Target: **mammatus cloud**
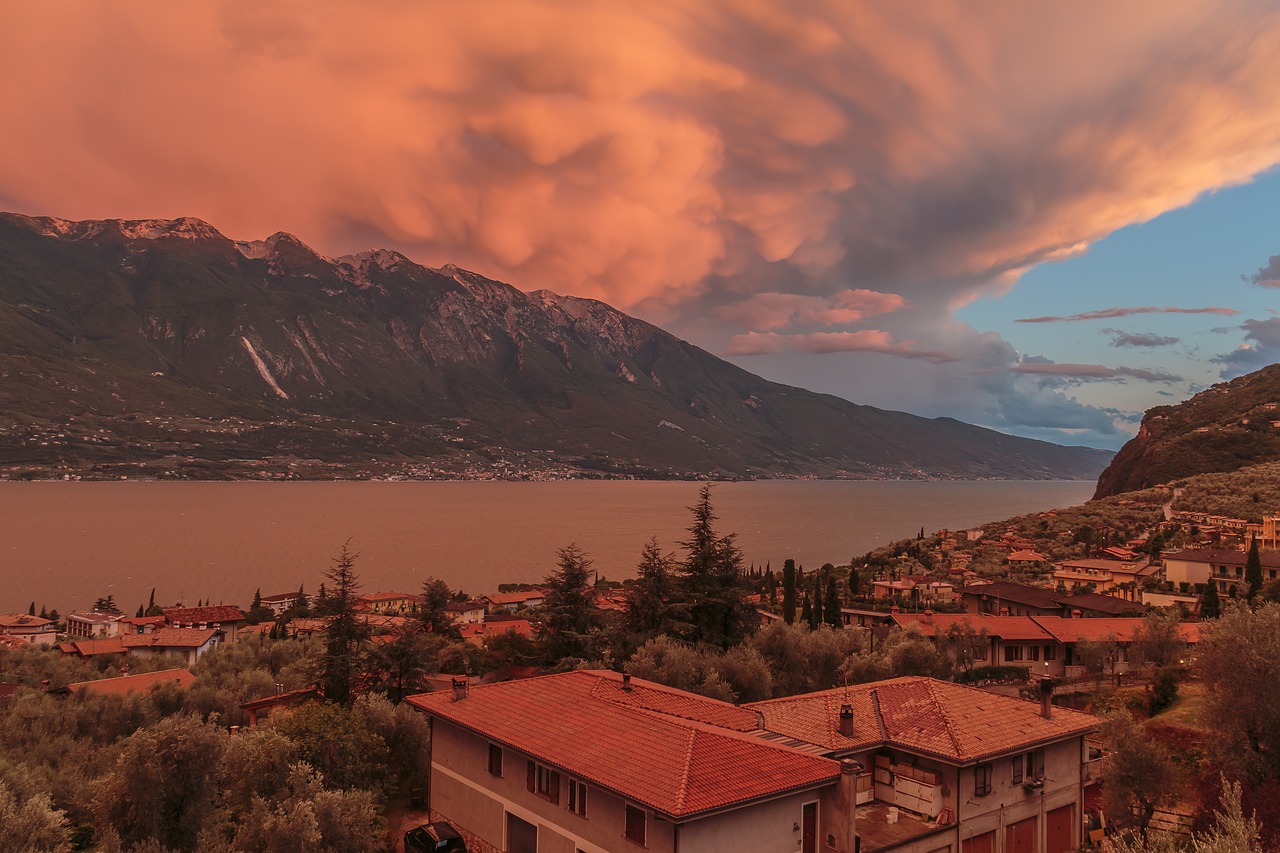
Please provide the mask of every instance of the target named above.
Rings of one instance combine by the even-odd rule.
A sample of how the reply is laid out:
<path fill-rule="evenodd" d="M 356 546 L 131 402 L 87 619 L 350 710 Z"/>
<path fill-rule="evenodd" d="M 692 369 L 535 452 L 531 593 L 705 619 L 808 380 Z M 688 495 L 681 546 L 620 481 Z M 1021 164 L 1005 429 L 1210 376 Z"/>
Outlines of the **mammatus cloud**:
<path fill-rule="evenodd" d="M 1116 318 L 1142 314 L 1208 314 L 1226 316 L 1234 316 L 1239 312 L 1234 309 L 1222 307 L 1181 308 L 1174 307 L 1114 307 L 1065 316 L 1046 316 L 1016 319 L 1017 323 L 1038 323 L 1069 322 Z"/>
<path fill-rule="evenodd" d="M 1247 181 L 1280 159 L 1280 10 L 1248 0 L 1168 0 L 1155 12 L 1145 3 L 1010 4 L 993 0 L 944 0 L 923 5 L 830 0 L 567 4 L 560 0 L 486 0 L 484 7 L 433 0 L 349 4 L 328 0 L 213 0 L 199 5 L 102 2 L 9 4 L 0 38 L 0 190 L 12 210 L 78 219 L 201 216 L 235 239 L 289 230 L 328 255 L 385 246 L 430 265 L 452 262 L 521 287 L 599 298 L 685 332 L 694 342 L 717 348 L 710 324 L 785 338 L 734 338 L 736 349 L 782 351 L 797 364 L 812 352 L 888 352 L 915 374 L 840 363 L 839 394 L 920 411 L 948 402 L 952 413 L 1002 428 L 1116 430 L 1108 414 L 1038 385 L 1042 378 L 949 361 L 994 345 L 974 331 L 951 329 L 956 305 L 1009 290 L 1031 266 L 1076 254 L 1114 230 L 1189 203 L 1205 192 Z M 838 358 L 808 359 L 793 380 L 807 386 Z"/>
<path fill-rule="evenodd" d="M 1115 347 L 1135 347 L 1150 348 L 1173 345 L 1179 342 L 1179 338 L 1146 333 L 1130 333 L 1110 328 L 1105 328 L 1100 331 L 1112 337 L 1111 345 Z"/>
<path fill-rule="evenodd" d="M 765 331 L 807 325 L 844 325 L 857 322 L 867 317 L 900 310 L 908 304 L 903 296 L 862 289 L 848 289 L 828 297 L 772 292 L 759 293 L 739 302 L 720 308 L 716 313 L 723 319 L 745 328 Z"/>
<path fill-rule="evenodd" d="M 901 294 L 917 304 L 913 289 L 939 292 L 947 304 L 1010 287 L 1021 269 L 1076 252 L 1115 229 L 1188 203 L 1205 191 L 1247 180 L 1280 158 L 1280 12 L 1254 3 L 1171 0 L 1158 10 L 1096 2 L 1022 5 L 966 0 L 925 4 L 692 2 L 642 4 L 605 0 L 581 8 L 553 0 L 488 0 L 484 11 L 438 0 L 352 5 L 331 0 L 218 0 L 193 8 L 108 1 L 86 5 L 30 4 L 8 11 L 0 39 L 0 75 L 15 82 L 40 67 L 39 84 L 0 88 L 6 131 L 0 138 L 0 185 L 22 211 L 75 218 L 197 215 L 240 239 L 288 229 L 328 254 L 385 244 L 425 263 L 453 262 L 520 285 L 604 299 L 625 309 L 649 300 L 679 306 L 712 290 L 832 294 L 853 287 Z"/>
<path fill-rule="evenodd" d="M 1264 287 L 1280 288 L 1280 255 L 1275 255 L 1270 257 L 1268 265 L 1262 268 L 1252 275 L 1240 277 L 1247 282 Z"/>
<path fill-rule="evenodd" d="M 910 340 L 895 340 L 889 333 L 882 330 L 869 329 L 852 332 L 823 332 L 787 335 L 770 332 L 751 332 L 734 336 L 729 343 L 725 355 L 750 355 L 792 353 L 824 354 L 858 352 L 876 352 L 911 359 L 919 359 L 937 364 L 957 360 L 944 352 L 918 350 Z"/>
<path fill-rule="evenodd" d="M 1230 379 L 1280 361 L 1280 317 L 1273 317 L 1264 320 L 1248 319 L 1239 326 L 1245 331 L 1245 339 L 1239 348 L 1214 360 L 1225 365 L 1221 375 L 1222 379 Z"/>
<path fill-rule="evenodd" d="M 1061 377 L 1082 381 L 1113 381 L 1124 378 L 1131 378 L 1151 382 L 1182 382 L 1182 377 L 1166 373 L 1137 368 L 1121 367 L 1110 368 L 1101 365 L 1057 363 L 1028 359 L 1014 365 L 1011 369 L 1013 373 Z"/>

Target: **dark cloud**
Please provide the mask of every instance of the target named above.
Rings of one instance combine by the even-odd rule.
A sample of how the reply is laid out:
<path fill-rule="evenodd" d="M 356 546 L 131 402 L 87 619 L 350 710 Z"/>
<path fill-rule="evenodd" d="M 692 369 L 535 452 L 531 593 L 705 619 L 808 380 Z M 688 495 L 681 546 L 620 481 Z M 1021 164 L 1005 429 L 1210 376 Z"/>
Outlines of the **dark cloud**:
<path fill-rule="evenodd" d="M 1115 347 L 1135 347 L 1150 348 L 1173 345 L 1179 342 L 1179 338 L 1163 336 L 1147 333 L 1130 333 L 1110 328 L 1105 328 L 1100 331 L 1112 337 L 1111 345 Z"/>
<path fill-rule="evenodd" d="M 1254 274 L 1242 277 L 1246 282 L 1265 287 L 1280 288 L 1280 255 L 1275 255 L 1270 257 L 1268 265 L 1260 269 Z"/>
<path fill-rule="evenodd" d="M 1067 378 L 1078 381 L 1115 381 L 1128 378 L 1151 382 L 1181 382 L 1182 377 L 1162 372 L 1138 368 L 1120 367 L 1110 368 L 1102 365 L 1084 364 L 1056 363 L 1030 358 L 1012 366 L 1011 370 L 1015 373 Z"/>
<path fill-rule="evenodd" d="M 1220 377 L 1227 379 L 1242 375 L 1280 361 L 1280 317 L 1272 317 L 1265 320 L 1248 319 L 1239 327 L 1245 331 L 1244 341 L 1236 351 L 1217 357 L 1213 360 L 1225 365 Z"/>
<path fill-rule="evenodd" d="M 1187 308 L 1168 307 L 1114 307 L 1065 316 L 1046 316 L 1017 319 L 1017 323 L 1039 323 L 1068 322 L 1107 319 L 1143 314 L 1209 314 L 1225 316 L 1234 316 L 1239 312 L 1234 309 L 1222 307 Z"/>

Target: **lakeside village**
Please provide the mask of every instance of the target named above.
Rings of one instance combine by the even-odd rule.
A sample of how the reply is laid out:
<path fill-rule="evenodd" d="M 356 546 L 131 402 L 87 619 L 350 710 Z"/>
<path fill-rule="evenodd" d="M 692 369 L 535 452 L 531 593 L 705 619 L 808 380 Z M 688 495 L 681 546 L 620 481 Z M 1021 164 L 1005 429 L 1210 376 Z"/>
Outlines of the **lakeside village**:
<path fill-rule="evenodd" d="M 0 848 L 36 850 L 415 850 L 509 851 L 743 851 L 973 853 L 1280 849 L 1280 515 L 1249 521 L 1133 503 L 1089 524 L 1065 510 L 894 543 L 846 566 L 744 568 L 732 537 L 716 534 L 708 487 L 703 489 L 681 556 L 646 545 L 634 580 L 614 584 L 592 576 L 589 556 L 569 545 L 545 583 L 471 595 L 428 578 L 420 592 L 360 592 L 355 558 L 343 548 L 318 591 L 257 594 L 247 609 L 228 604 L 147 605 L 126 616 L 109 596 L 87 612 L 0 614 Z"/>

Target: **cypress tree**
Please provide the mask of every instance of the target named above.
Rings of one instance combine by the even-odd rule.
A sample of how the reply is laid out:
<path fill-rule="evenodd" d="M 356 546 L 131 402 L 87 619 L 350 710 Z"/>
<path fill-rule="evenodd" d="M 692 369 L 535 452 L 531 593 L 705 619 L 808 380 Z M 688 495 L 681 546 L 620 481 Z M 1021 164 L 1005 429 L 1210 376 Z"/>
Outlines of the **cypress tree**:
<path fill-rule="evenodd" d="M 788 559 L 784 561 L 783 574 L 783 616 L 786 624 L 793 624 L 796 616 L 797 598 L 797 582 L 795 564 L 794 559 Z"/>
<path fill-rule="evenodd" d="M 29 606 L 28 615 L 31 616 L 35 616 L 36 614 L 35 603 L 36 602 L 32 601 Z"/>
<path fill-rule="evenodd" d="M 859 594 L 860 580 L 858 571 L 851 561 L 850 566 L 850 571 L 848 581 L 849 590 L 851 598 L 857 598 Z"/>
<path fill-rule="evenodd" d="M 140 604 L 137 610 L 136 614 L 136 618 L 142 618 L 144 615 L 144 607 Z"/>
<path fill-rule="evenodd" d="M 822 584 L 821 573 L 815 573 L 811 598 L 813 602 L 813 623 L 811 627 L 816 627 L 824 622 Z"/>
<path fill-rule="evenodd" d="M 1263 578 L 1258 544 L 1256 537 L 1252 537 L 1245 568 L 1245 579 L 1248 589 L 1248 598 L 1251 602 L 1260 590 L 1262 586 Z"/>
<path fill-rule="evenodd" d="M 260 588 L 255 590 L 255 593 L 252 602 L 251 609 L 256 610 L 261 607 L 261 601 Z"/>
<path fill-rule="evenodd" d="M 817 624 L 813 617 L 814 616 L 812 606 L 808 592 L 806 592 L 803 602 L 801 614 L 801 618 L 802 622 L 808 625 L 812 629 L 816 628 Z"/>
<path fill-rule="evenodd" d="M 826 599 L 824 603 L 824 621 L 833 628 L 839 629 L 843 627 L 843 622 L 837 584 L 835 578 L 831 577 L 828 581 L 826 589 Z"/>
<path fill-rule="evenodd" d="M 1217 588 L 1216 582 L 1210 579 L 1207 584 L 1201 600 L 1200 614 L 1202 618 L 1209 619 L 1218 619 L 1221 615 L 1221 603 Z"/>

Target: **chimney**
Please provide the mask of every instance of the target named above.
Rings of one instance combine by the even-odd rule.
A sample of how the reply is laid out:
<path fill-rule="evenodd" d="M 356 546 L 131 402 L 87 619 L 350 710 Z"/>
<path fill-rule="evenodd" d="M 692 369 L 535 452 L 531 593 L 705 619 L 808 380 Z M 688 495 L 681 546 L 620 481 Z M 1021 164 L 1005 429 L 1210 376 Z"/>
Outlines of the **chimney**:
<path fill-rule="evenodd" d="M 924 612 L 924 618 L 923 622 L 926 624 L 933 624 L 933 618 L 934 614 L 931 609 L 926 609 Z"/>
<path fill-rule="evenodd" d="M 1001 607 L 999 613 L 1000 616 L 1010 616 L 1008 607 Z"/>
<path fill-rule="evenodd" d="M 1077 618 L 1075 619 L 1083 618 L 1083 614 L 1081 610 L 1077 609 L 1073 609 L 1071 612 L 1071 618 Z"/>
<path fill-rule="evenodd" d="M 629 692 L 632 690 L 631 681 L 631 674 L 625 672 L 622 676 L 622 690 Z"/>
<path fill-rule="evenodd" d="M 464 675 L 462 676 L 456 676 L 451 679 L 452 691 L 452 698 L 455 702 L 460 701 L 466 698 L 468 689 L 468 677 Z"/>
<path fill-rule="evenodd" d="M 854 716 L 852 706 L 847 703 L 841 705 L 839 714 L 838 731 L 842 736 L 848 737 L 852 737 L 854 732 Z"/>
<path fill-rule="evenodd" d="M 890 609 L 890 614 L 896 614 L 900 613 L 900 609 L 897 605 L 893 605 Z"/>
<path fill-rule="evenodd" d="M 1041 707 L 1041 716 L 1047 720 L 1052 720 L 1052 700 L 1054 685 L 1051 679 L 1046 677 L 1042 680 L 1040 685 Z"/>

